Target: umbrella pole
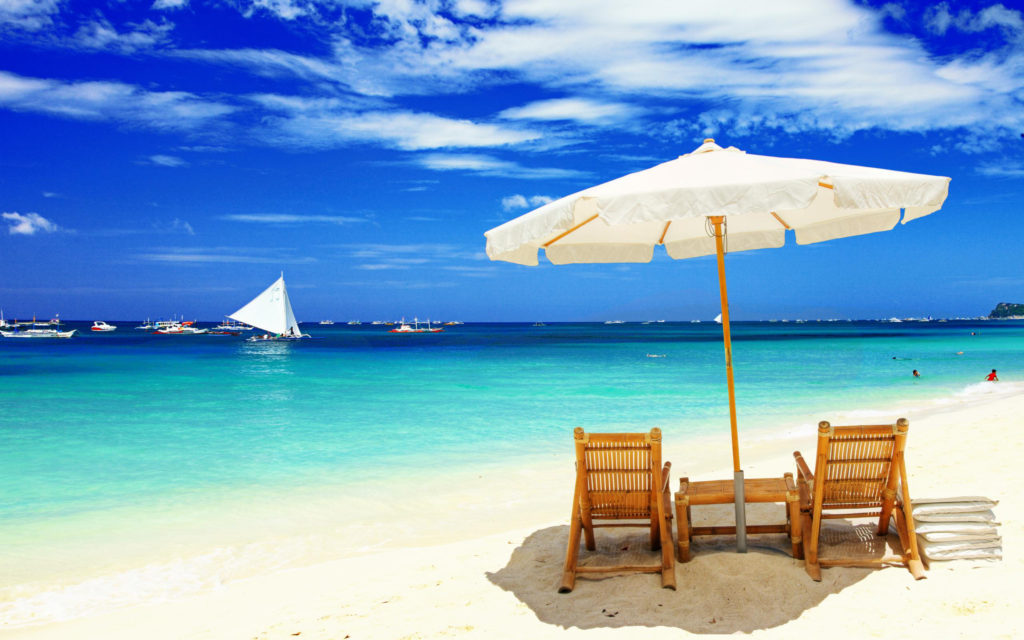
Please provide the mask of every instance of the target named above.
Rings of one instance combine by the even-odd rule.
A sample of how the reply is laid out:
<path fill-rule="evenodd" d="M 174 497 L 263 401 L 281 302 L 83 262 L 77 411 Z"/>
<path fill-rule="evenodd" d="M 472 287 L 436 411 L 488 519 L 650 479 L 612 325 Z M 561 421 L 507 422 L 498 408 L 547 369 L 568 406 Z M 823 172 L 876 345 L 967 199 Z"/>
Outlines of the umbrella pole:
<path fill-rule="evenodd" d="M 747 550 L 746 538 L 744 474 L 740 466 L 739 455 L 737 422 L 731 344 L 731 333 L 724 261 L 723 216 L 711 216 L 710 220 L 714 228 L 721 302 L 723 337 L 726 365 L 734 473 L 734 497 L 737 545 L 737 551 L 744 554 Z"/>

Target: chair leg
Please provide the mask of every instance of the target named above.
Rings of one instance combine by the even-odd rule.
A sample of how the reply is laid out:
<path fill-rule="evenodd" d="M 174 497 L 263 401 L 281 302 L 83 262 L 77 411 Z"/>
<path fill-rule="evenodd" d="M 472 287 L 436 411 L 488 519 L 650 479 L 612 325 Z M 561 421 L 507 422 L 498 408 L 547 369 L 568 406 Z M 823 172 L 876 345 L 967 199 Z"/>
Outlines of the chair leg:
<path fill-rule="evenodd" d="M 796 559 L 802 559 L 804 556 L 802 530 L 798 497 L 795 495 L 787 496 L 787 517 L 791 542 L 792 555 Z"/>
<path fill-rule="evenodd" d="M 675 497 L 675 504 L 677 525 L 677 557 L 679 562 L 684 563 L 690 561 L 690 546 L 689 497 L 682 493 L 677 493 Z"/>
<path fill-rule="evenodd" d="M 664 539 L 661 546 L 662 576 L 662 588 L 669 588 L 673 590 L 677 590 L 675 571 L 675 565 L 670 535 L 666 533 L 662 535 Z M 671 525 L 666 522 L 666 528 Z"/>
<path fill-rule="evenodd" d="M 579 505 L 574 503 L 574 507 L 570 527 L 570 531 L 562 578 L 559 588 L 559 593 L 567 593 L 572 591 L 574 587 L 578 560 L 582 522 L 580 515 Z"/>
<path fill-rule="evenodd" d="M 898 534 L 903 548 L 905 561 L 908 569 L 916 580 L 920 580 L 926 577 L 924 567 L 919 555 L 916 538 L 916 533 L 910 533 L 907 524 L 907 519 L 902 508 L 898 507 L 894 512 Z"/>
<path fill-rule="evenodd" d="M 822 581 L 821 568 L 818 562 L 817 545 L 817 540 L 811 537 L 812 520 L 810 512 L 802 512 L 801 515 L 805 569 L 809 576 L 815 581 Z"/>
<path fill-rule="evenodd" d="M 657 512 L 659 523 L 659 540 L 661 552 L 661 577 L 662 587 L 676 590 L 676 584 L 674 554 L 672 547 L 672 536 L 671 513 L 669 506 L 669 493 L 666 489 L 659 502 Z"/>

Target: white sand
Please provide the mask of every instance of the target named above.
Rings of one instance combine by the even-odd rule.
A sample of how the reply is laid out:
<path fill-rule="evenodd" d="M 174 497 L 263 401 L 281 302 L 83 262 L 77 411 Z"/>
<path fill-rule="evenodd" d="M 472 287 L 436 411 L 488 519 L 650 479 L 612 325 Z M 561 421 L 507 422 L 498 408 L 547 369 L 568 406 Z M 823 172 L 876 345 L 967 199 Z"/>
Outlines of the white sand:
<path fill-rule="evenodd" d="M 749 633 L 758 638 L 812 637 L 824 634 L 852 637 L 1012 638 L 1024 633 L 1016 590 L 1024 579 L 1021 550 L 1024 512 L 1019 482 L 1024 476 L 1024 394 L 976 399 L 860 421 L 889 422 L 903 414 L 911 420 L 907 459 L 912 497 L 983 495 L 1001 500 L 995 510 L 1003 537 L 1004 561 L 992 563 L 934 562 L 926 580 L 915 582 L 906 569 L 825 568 L 823 582 L 811 582 L 800 561 L 791 559 L 786 536 L 752 536 L 749 554 L 730 552 L 730 538 L 697 539 L 692 562 L 677 565 L 678 591 L 662 590 L 654 574 L 579 580 L 573 594 L 556 593 L 564 556 L 573 476 L 571 438 L 568 428 L 565 451 L 530 468 L 465 478 L 455 486 L 393 486 L 393 502 L 374 511 L 358 498 L 364 515 L 358 526 L 337 535 L 352 537 L 353 548 L 373 549 L 331 562 L 230 583 L 217 590 L 172 602 L 150 604 L 60 623 L 3 630 L 2 638 L 428 638 L 458 636 L 481 638 L 616 637 L 676 638 L 692 634 Z M 673 461 L 673 485 L 681 474 L 696 480 L 732 477 L 727 438 L 682 442 L 665 433 L 666 459 Z M 747 477 L 777 476 L 793 470 L 792 449 L 813 455 L 815 443 L 809 416 L 807 426 L 788 436 L 741 443 Z M 645 532 L 611 534 L 598 531 L 599 550 L 645 547 Z M 782 506 L 751 505 L 749 523 L 782 517 Z M 729 521 L 729 508 L 694 510 L 694 519 Z M 821 416 L 843 425 L 842 416 Z"/>

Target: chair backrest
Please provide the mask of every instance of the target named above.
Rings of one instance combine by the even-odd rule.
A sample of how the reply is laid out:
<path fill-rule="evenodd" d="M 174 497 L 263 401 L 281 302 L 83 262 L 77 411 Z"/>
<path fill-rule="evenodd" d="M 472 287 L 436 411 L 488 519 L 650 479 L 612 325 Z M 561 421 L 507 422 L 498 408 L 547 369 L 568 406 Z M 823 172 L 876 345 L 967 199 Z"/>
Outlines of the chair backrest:
<path fill-rule="evenodd" d="M 902 458 L 908 427 L 906 419 L 900 419 L 896 424 L 884 425 L 832 427 L 828 422 L 820 422 L 816 464 L 814 474 L 814 496 L 815 508 L 836 509 L 870 508 L 881 507 L 888 496 L 893 496 L 901 475 Z"/>
<path fill-rule="evenodd" d="M 581 505 L 595 519 L 639 519 L 650 518 L 658 498 L 661 467 L 661 431 L 656 427 L 648 433 L 586 433 L 578 426 L 574 431 L 576 450 L 578 479 L 582 485 Z"/>

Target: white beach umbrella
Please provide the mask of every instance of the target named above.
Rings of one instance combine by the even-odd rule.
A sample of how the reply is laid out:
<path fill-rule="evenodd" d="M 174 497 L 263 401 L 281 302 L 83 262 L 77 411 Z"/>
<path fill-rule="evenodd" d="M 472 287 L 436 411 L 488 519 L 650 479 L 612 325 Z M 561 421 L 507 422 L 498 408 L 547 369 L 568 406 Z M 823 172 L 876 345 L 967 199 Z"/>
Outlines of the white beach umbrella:
<path fill-rule="evenodd" d="M 752 155 L 733 147 L 724 149 L 709 138 L 693 152 L 642 171 L 636 172 L 556 200 L 486 232 L 488 258 L 535 267 L 541 248 L 552 264 L 650 262 L 656 245 L 663 245 L 669 257 L 680 259 L 717 254 L 733 454 L 738 549 L 746 550 L 742 468 L 739 457 L 728 304 L 724 266 L 724 253 L 784 246 L 786 230 L 793 230 L 799 245 L 892 229 L 901 218 L 903 223 L 939 210 L 948 194 L 949 178 L 811 160 Z"/>

